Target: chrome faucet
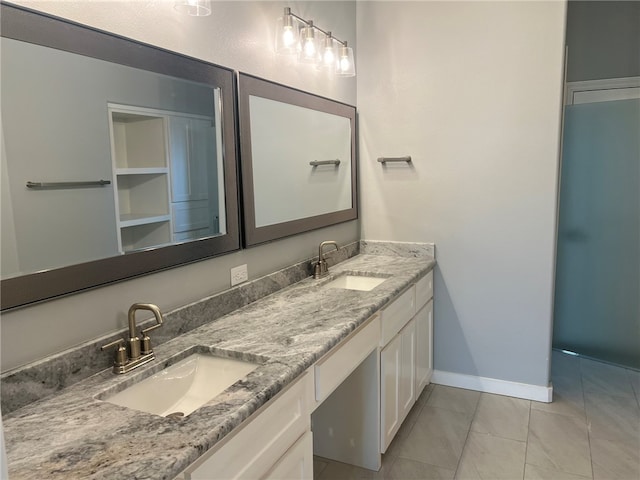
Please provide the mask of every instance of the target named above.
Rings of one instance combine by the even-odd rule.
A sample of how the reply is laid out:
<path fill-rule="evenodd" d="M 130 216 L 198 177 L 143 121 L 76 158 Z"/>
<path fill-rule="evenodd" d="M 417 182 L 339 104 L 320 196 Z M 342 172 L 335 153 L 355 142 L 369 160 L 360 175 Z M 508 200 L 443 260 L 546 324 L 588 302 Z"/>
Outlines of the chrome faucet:
<path fill-rule="evenodd" d="M 129 337 L 126 341 L 123 339 L 118 339 L 101 347 L 102 351 L 115 346 L 115 353 L 113 369 L 114 373 L 122 374 L 130 371 L 153 360 L 155 356 L 151 347 L 149 332 L 163 325 L 163 317 L 158 307 L 152 304 L 136 303 L 129 308 L 128 315 Z M 154 315 L 156 320 L 156 324 L 141 330 L 141 339 L 136 333 L 136 329 L 135 312 L 138 310 L 146 310 L 151 311 Z M 128 343 L 128 353 L 124 343 Z"/>
<path fill-rule="evenodd" d="M 325 276 L 329 273 L 328 269 L 328 265 L 326 261 L 323 256 L 323 249 L 325 245 L 331 245 L 335 246 L 336 251 L 340 249 L 335 241 L 324 241 L 320 244 L 319 249 L 318 262 L 314 266 L 314 278 L 317 279 L 321 278 Z"/>

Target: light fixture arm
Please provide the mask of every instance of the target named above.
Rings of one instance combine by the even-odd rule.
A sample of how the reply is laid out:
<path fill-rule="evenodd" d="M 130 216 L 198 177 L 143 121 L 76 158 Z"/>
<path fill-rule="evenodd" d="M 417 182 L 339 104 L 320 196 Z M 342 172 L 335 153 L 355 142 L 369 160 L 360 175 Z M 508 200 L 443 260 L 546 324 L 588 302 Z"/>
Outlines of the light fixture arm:
<path fill-rule="evenodd" d="M 308 28 L 312 28 L 322 33 L 325 37 L 329 37 L 344 47 L 347 47 L 347 42 L 339 39 L 331 34 L 331 32 L 326 31 L 314 24 L 314 22 L 310 20 L 306 20 L 303 18 L 291 12 L 290 7 L 284 7 L 284 17 L 291 17 L 304 24 Z"/>

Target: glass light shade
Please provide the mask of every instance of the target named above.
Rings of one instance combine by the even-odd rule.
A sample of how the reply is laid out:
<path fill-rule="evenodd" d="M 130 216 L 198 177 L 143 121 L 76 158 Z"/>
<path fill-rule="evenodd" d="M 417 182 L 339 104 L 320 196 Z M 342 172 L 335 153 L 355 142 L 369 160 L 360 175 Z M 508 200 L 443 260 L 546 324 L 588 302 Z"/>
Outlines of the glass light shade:
<path fill-rule="evenodd" d="M 300 29 L 300 49 L 298 59 L 300 63 L 311 63 L 315 64 L 318 60 L 319 50 L 317 39 L 315 34 L 315 30 L 312 25 Z"/>
<path fill-rule="evenodd" d="M 298 26 L 294 20 L 290 15 L 285 15 L 282 17 L 278 18 L 276 26 L 275 47 L 276 53 L 280 55 L 296 55 L 299 50 L 299 31 Z"/>
<path fill-rule="evenodd" d="M 321 43 L 321 48 L 318 57 L 318 69 L 326 69 L 333 73 L 335 72 L 335 67 L 338 56 L 338 50 L 335 45 L 333 38 L 330 33 L 329 33 Z"/>
<path fill-rule="evenodd" d="M 347 77 L 351 77 L 356 75 L 354 57 L 352 48 L 345 45 L 339 47 L 338 50 L 339 51 L 338 58 L 336 62 L 336 75 Z"/>
<path fill-rule="evenodd" d="M 174 5 L 174 9 L 179 12 L 187 14 L 191 16 L 209 16 L 212 10 L 211 7 L 211 0 L 175 0 Z"/>

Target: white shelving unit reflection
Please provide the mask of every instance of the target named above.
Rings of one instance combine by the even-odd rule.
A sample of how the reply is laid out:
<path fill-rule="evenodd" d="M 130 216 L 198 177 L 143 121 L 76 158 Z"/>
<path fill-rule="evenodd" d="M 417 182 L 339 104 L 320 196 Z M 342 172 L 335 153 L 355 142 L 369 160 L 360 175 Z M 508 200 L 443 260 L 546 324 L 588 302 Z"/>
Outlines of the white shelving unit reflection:
<path fill-rule="evenodd" d="M 119 245 L 121 253 L 163 245 L 170 244 L 172 239 L 172 223 L 170 207 L 170 172 L 168 158 L 168 129 L 166 116 L 150 109 L 122 106 L 110 105 L 109 112 L 114 178 L 114 183 L 117 193 L 115 200 L 116 204 Z"/>

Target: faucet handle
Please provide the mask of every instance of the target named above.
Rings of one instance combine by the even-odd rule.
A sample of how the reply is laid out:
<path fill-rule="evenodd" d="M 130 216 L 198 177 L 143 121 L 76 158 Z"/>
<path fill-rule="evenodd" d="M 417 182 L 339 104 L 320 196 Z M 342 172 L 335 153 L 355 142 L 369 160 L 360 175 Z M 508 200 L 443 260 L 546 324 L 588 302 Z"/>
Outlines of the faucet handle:
<path fill-rule="evenodd" d="M 151 346 L 151 340 L 148 334 L 148 332 L 153 330 L 163 325 L 162 323 L 158 323 L 151 326 L 141 330 L 141 354 L 146 356 L 154 352 Z"/>
<path fill-rule="evenodd" d="M 141 340 L 141 354 L 144 355 L 149 355 L 153 353 L 153 350 L 151 346 L 151 340 L 149 336 L 144 333 L 143 332 L 143 336 Z"/>
<path fill-rule="evenodd" d="M 127 354 L 124 340 L 120 338 L 101 347 L 101 350 L 104 351 L 115 346 L 114 367 L 121 366 L 125 365 L 127 361 Z"/>
<path fill-rule="evenodd" d="M 158 307 L 152 304 L 143 304 L 145 308 L 151 311 L 154 315 L 157 323 L 141 330 L 141 354 L 146 355 L 152 354 L 153 352 L 151 345 L 151 340 L 147 333 L 151 331 L 162 326 L 163 322 L 163 317 Z"/>

